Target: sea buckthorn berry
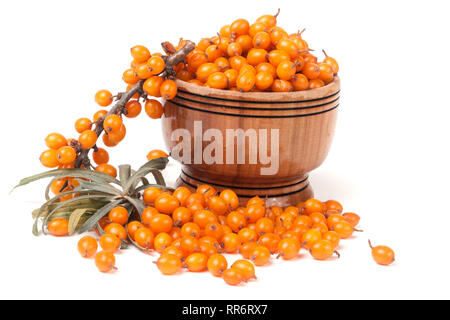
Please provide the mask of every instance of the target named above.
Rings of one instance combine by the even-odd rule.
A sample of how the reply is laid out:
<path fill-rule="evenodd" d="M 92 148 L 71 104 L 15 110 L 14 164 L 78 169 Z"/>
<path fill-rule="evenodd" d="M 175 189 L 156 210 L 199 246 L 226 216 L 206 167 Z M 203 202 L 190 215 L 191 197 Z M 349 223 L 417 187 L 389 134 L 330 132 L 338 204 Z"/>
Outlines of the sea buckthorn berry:
<path fill-rule="evenodd" d="M 161 273 L 165 275 L 171 275 L 175 274 L 181 270 L 182 266 L 182 264 L 181 259 L 177 256 L 173 254 L 162 254 L 158 259 L 156 263 L 157 266 Z"/>
<path fill-rule="evenodd" d="M 157 234 L 157 233 L 164 232 L 169 233 L 171 230 L 173 226 L 173 221 L 171 217 L 169 215 L 165 214 L 156 214 L 151 218 L 150 225 L 150 229 Z"/>
<path fill-rule="evenodd" d="M 320 231 L 316 229 L 311 229 L 306 232 L 303 235 L 301 239 L 302 245 L 307 248 L 311 248 L 312 246 L 313 245 L 319 241 L 322 240 L 322 235 Z"/>
<path fill-rule="evenodd" d="M 340 237 L 341 239 L 345 239 L 350 237 L 353 233 L 354 232 L 354 228 L 349 222 L 345 221 L 340 221 L 333 225 L 332 230 L 336 232 Z"/>
<path fill-rule="evenodd" d="M 233 253 L 237 252 L 241 243 L 238 235 L 234 233 L 226 233 L 222 238 L 221 242 L 221 246 L 223 250 L 227 253 Z"/>
<path fill-rule="evenodd" d="M 214 238 L 218 240 L 221 239 L 224 234 L 223 228 L 221 224 L 217 222 L 213 222 L 215 223 L 210 223 L 205 226 L 204 231 L 205 236 L 213 237 Z"/>
<path fill-rule="evenodd" d="M 161 73 L 164 69 L 165 67 L 165 63 L 163 59 L 161 57 L 157 56 L 152 56 L 147 62 L 147 66 L 148 66 L 152 75 L 157 75 Z"/>
<path fill-rule="evenodd" d="M 142 228 L 137 229 L 134 234 L 134 241 L 142 248 L 148 250 L 153 248 L 154 238 L 154 234 L 150 229 L 145 227 L 140 227 Z"/>
<path fill-rule="evenodd" d="M 221 72 L 225 72 L 225 71 L 230 69 L 230 64 L 227 58 L 223 57 L 219 57 L 219 58 L 214 61 L 214 62 L 219 68 Z"/>
<path fill-rule="evenodd" d="M 270 253 L 269 249 L 263 246 L 257 246 L 250 255 L 250 260 L 257 266 L 262 266 L 267 264 L 270 260 Z"/>
<path fill-rule="evenodd" d="M 255 242 L 258 240 L 258 236 L 255 230 L 253 230 L 249 228 L 241 228 L 243 229 L 239 230 L 238 235 L 239 238 L 241 243 L 250 242 Z"/>
<path fill-rule="evenodd" d="M 219 67 L 215 64 L 211 62 L 210 62 L 200 65 L 199 67 L 196 71 L 196 78 L 201 81 L 204 82 L 206 82 L 207 81 L 209 76 L 214 73 L 216 72 L 220 72 L 220 71 Z"/>
<path fill-rule="evenodd" d="M 329 64 L 332 68 L 333 69 L 335 74 L 337 74 L 339 70 L 339 66 L 337 62 L 334 58 L 330 57 L 326 54 L 325 50 L 322 50 L 326 58 L 322 61 L 325 63 Z"/>
<path fill-rule="evenodd" d="M 289 213 L 284 213 L 282 214 L 276 218 L 275 223 L 278 225 L 280 225 L 287 229 L 291 229 L 294 224 L 294 222 L 295 218 Z"/>
<path fill-rule="evenodd" d="M 174 240 L 180 239 L 181 237 L 181 228 L 174 226 L 169 233 L 169 234 L 172 238 Z"/>
<path fill-rule="evenodd" d="M 246 217 L 242 214 L 236 211 L 232 211 L 234 212 L 229 213 L 226 219 L 226 222 L 229 227 L 235 232 L 237 232 L 246 226 Z"/>
<path fill-rule="evenodd" d="M 200 228 L 197 224 L 192 222 L 188 222 L 183 225 L 181 229 L 181 233 L 182 237 L 187 236 L 191 236 L 197 238 L 197 239 L 200 238 Z"/>
<path fill-rule="evenodd" d="M 107 164 L 101 164 L 96 167 L 96 171 L 104 173 L 114 178 L 118 177 L 117 176 L 117 169 L 111 165 Z"/>
<path fill-rule="evenodd" d="M 114 140 L 110 139 L 110 135 L 108 135 L 105 133 L 104 135 L 103 133 L 102 140 L 105 145 L 105 146 L 110 147 L 115 147 L 118 143 L 119 142 L 113 141 Z"/>
<path fill-rule="evenodd" d="M 123 123 L 119 130 L 118 130 L 114 132 L 110 132 L 108 135 L 108 139 L 112 142 L 116 144 L 120 143 L 125 137 L 126 135 L 126 128 L 124 124 Z"/>
<path fill-rule="evenodd" d="M 99 271 L 106 273 L 107 272 L 117 269 L 115 266 L 116 260 L 115 262 L 115 257 L 113 253 L 104 251 L 101 251 L 96 254 L 95 259 L 95 263 Z"/>
<path fill-rule="evenodd" d="M 183 251 L 175 246 L 171 245 L 163 250 L 162 255 L 167 254 L 171 254 L 177 256 L 180 260 L 183 259 L 184 259 L 184 255 Z"/>
<path fill-rule="evenodd" d="M 303 56 L 305 64 L 305 65 L 309 63 L 317 64 L 317 57 L 316 57 L 308 52 L 309 53 L 304 54 Z"/>
<path fill-rule="evenodd" d="M 153 207 L 147 207 L 142 211 L 141 216 L 141 221 L 146 227 L 150 227 L 151 219 L 157 214 L 159 214 L 159 211 Z"/>
<path fill-rule="evenodd" d="M 280 50 L 284 51 L 289 54 L 290 58 L 292 59 L 296 58 L 299 54 L 300 53 L 298 48 L 296 44 L 291 40 L 287 38 L 283 38 L 279 40 L 276 46 L 277 49 Z"/>
<path fill-rule="evenodd" d="M 236 269 L 230 268 L 231 269 L 227 269 L 222 273 L 222 277 L 223 279 L 227 284 L 235 286 L 240 284 L 243 280 L 243 278 L 240 271 Z"/>
<path fill-rule="evenodd" d="M 236 260 L 230 267 L 240 271 L 238 272 L 240 272 L 242 276 L 244 281 L 248 281 L 252 279 L 256 279 L 255 271 L 255 267 L 254 266 L 250 261 L 246 260 Z"/>
<path fill-rule="evenodd" d="M 54 236 L 58 236 L 59 237 L 68 235 L 69 227 L 69 221 L 66 219 L 54 219 L 52 220 L 51 220 L 47 227 L 48 231 Z"/>
<path fill-rule="evenodd" d="M 327 224 L 324 222 L 319 222 L 314 224 L 313 224 L 312 228 L 319 230 L 322 234 L 328 231 L 329 231 Z"/>
<path fill-rule="evenodd" d="M 48 168 L 55 168 L 59 166 L 60 164 L 60 162 L 58 160 L 58 151 L 56 150 L 50 149 L 45 151 L 41 154 L 40 159 L 42 165 Z"/>
<path fill-rule="evenodd" d="M 264 217 L 265 218 L 261 218 L 256 221 L 256 231 L 259 236 L 263 235 L 266 233 L 273 233 L 274 229 L 274 225 L 272 220 Z"/>
<path fill-rule="evenodd" d="M 137 221 L 133 221 L 127 224 L 127 231 L 130 238 L 134 240 L 134 236 L 136 231 L 141 228 L 145 227 L 144 226 L 141 222 Z"/>
<path fill-rule="evenodd" d="M 96 112 L 93 116 L 93 121 L 95 122 L 102 118 L 106 116 L 108 112 L 105 110 L 100 110 Z"/>
<path fill-rule="evenodd" d="M 288 37 L 288 35 L 286 31 L 279 27 L 275 26 L 271 28 L 270 27 L 269 33 L 271 38 L 272 44 L 276 46 L 281 39 Z"/>
<path fill-rule="evenodd" d="M 105 149 L 101 148 L 97 148 L 97 150 L 92 153 L 94 162 L 98 165 L 108 163 L 109 161 L 109 155 L 107 151 Z"/>
<path fill-rule="evenodd" d="M 187 60 L 188 64 L 187 68 L 189 72 L 194 73 L 195 73 L 200 66 L 206 63 L 208 63 L 208 58 L 204 52 L 202 51 L 196 51 L 194 50 L 192 54 L 188 56 Z"/>
<path fill-rule="evenodd" d="M 248 21 L 244 19 L 237 19 L 230 25 L 230 29 L 231 35 L 232 38 L 236 38 L 242 35 L 247 35 L 249 31 L 250 26 Z"/>
<path fill-rule="evenodd" d="M 193 218 L 193 222 L 199 226 L 202 230 L 207 224 L 212 223 L 216 223 L 217 219 L 216 215 L 212 212 L 208 210 L 201 210 L 196 212 L 195 211 Z"/>
<path fill-rule="evenodd" d="M 218 277 L 222 276 L 223 272 L 227 269 L 228 265 L 226 258 L 223 255 L 219 254 L 212 254 L 208 259 L 207 264 L 207 268 L 210 273 L 214 276 Z"/>
<path fill-rule="evenodd" d="M 161 84 L 160 91 L 160 96 L 167 100 L 171 100 L 172 99 L 176 96 L 177 92 L 177 86 L 174 80 L 167 79 Z"/>
<path fill-rule="evenodd" d="M 295 91 L 300 91 L 307 90 L 309 87 L 309 81 L 307 77 L 304 74 L 298 73 L 292 77 L 291 82 Z"/>
<path fill-rule="evenodd" d="M 345 219 L 342 215 L 338 214 L 332 214 L 328 216 L 327 220 L 327 224 L 329 228 L 333 228 L 335 224 L 341 221 L 344 221 Z"/>
<path fill-rule="evenodd" d="M 278 77 L 283 80 L 291 80 L 295 74 L 296 72 L 296 66 L 293 62 L 286 60 L 281 62 L 280 63 L 276 69 Z"/>
<path fill-rule="evenodd" d="M 326 209 L 327 213 L 329 211 L 337 211 L 337 213 L 342 213 L 343 209 L 343 207 L 338 201 L 334 200 L 329 200 L 325 202 Z"/>
<path fill-rule="evenodd" d="M 163 77 L 157 76 L 153 76 L 145 81 L 143 85 L 143 90 L 149 95 L 155 97 L 159 97 L 161 96 L 160 91 L 161 86 L 164 81 Z"/>
<path fill-rule="evenodd" d="M 61 147 L 57 152 L 57 159 L 60 164 L 68 164 L 73 163 L 76 159 L 77 154 L 74 148 L 67 146 L 63 147 Z"/>
<path fill-rule="evenodd" d="M 280 238 L 277 234 L 273 233 L 267 233 L 261 236 L 260 236 L 258 240 L 258 244 L 265 247 L 273 254 L 277 252 L 278 250 L 278 245 L 281 239 Z"/>
<path fill-rule="evenodd" d="M 235 70 L 239 72 L 242 67 L 247 64 L 247 59 L 241 56 L 233 56 L 229 58 L 230 66 Z"/>
<path fill-rule="evenodd" d="M 169 194 L 164 194 L 164 193 L 159 196 L 155 199 L 154 205 L 157 210 L 162 213 L 168 214 L 172 214 L 174 210 L 180 206 L 180 204 L 178 200 L 173 196 Z"/>
<path fill-rule="evenodd" d="M 154 245 L 153 243 L 154 248 L 157 252 L 161 253 L 168 247 L 169 247 L 173 240 L 171 236 L 169 234 L 165 232 L 161 232 L 156 235 L 154 239 Z"/>
<path fill-rule="evenodd" d="M 176 76 L 176 78 L 187 82 L 191 80 L 192 80 L 193 75 L 192 74 L 189 70 L 184 69 L 180 69 L 182 70 L 177 71 Z"/>
<path fill-rule="evenodd" d="M 225 25 L 222 27 L 221 28 L 219 32 L 220 36 L 225 37 L 229 37 L 231 34 L 231 26 L 229 25 Z"/>
<path fill-rule="evenodd" d="M 224 73 L 227 78 L 228 88 L 234 87 L 236 84 L 237 78 L 238 76 L 238 72 L 234 69 L 230 69 L 224 72 Z"/>
<path fill-rule="evenodd" d="M 319 73 L 320 71 L 319 78 L 326 84 L 327 84 L 333 81 L 334 77 L 334 71 L 331 65 L 330 65 L 326 63 L 320 63 L 319 66 Z"/>
<path fill-rule="evenodd" d="M 325 240 L 326 240 L 330 242 L 334 247 L 335 248 L 339 245 L 340 239 L 339 235 L 336 232 L 332 231 L 328 231 L 324 233 L 323 232 L 322 239 Z"/>
<path fill-rule="evenodd" d="M 300 243 L 296 238 L 290 237 L 288 237 L 281 240 L 280 241 L 278 245 L 278 249 L 279 255 L 280 256 L 285 260 L 289 260 L 294 258 L 297 257 L 301 247 Z"/>
<path fill-rule="evenodd" d="M 125 83 L 130 84 L 136 84 L 139 80 L 139 79 L 134 69 L 128 69 L 123 72 L 122 80 L 123 79 Z"/>
<path fill-rule="evenodd" d="M 248 53 L 249 50 L 253 48 L 252 39 L 249 35 L 242 35 L 237 38 L 236 38 L 235 42 L 241 45 L 243 52 L 244 53 Z"/>
<path fill-rule="evenodd" d="M 105 234 L 100 237 L 99 241 L 101 248 L 105 251 L 113 253 L 119 252 L 118 251 L 121 246 L 121 241 L 116 235 L 110 234 Z"/>
<path fill-rule="evenodd" d="M 217 254 L 219 245 L 216 246 L 212 244 L 205 242 L 200 242 L 199 240 L 199 251 L 204 254 L 208 257 L 214 254 Z"/>
<path fill-rule="evenodd" d="M 107 90 L 100 90 L 96 93 L 95 98 L 95 100 L 97 104 L 104 107 L 108 106 L 112 103 L 113 99 L 111 92 L 110 92 Z"/>
<path fill-rule="evenodd" d="M 240 56 L 242 55 L 243 51 L 242 45 L 236 42 L 232 42 L 228 45 L 227 50 L 227 52 L 226 52 L 229 57 Z"/>
<path fill-rule="evenodd" d="M 78 251 L 83 258 L 91 258 L 96 254 L 98 247 L 98 245 L 96 239 L 91 236 L 84 236 L 79 240 L 77 245 Z"/>
<path fill-rule="evenodd" d="M 273 50 L 268 53 L 268 60 L 275 68 L 283 61 L 288 61 L 291 59 L 290 58 L 289 54 L 281 50 Z"/>
<path fill-rule="evenodd" d="M 355 213 L 347 212 L 349 213 L 345 213 L 342 215 L 344 219 L 348 222 L 354 227 L 356 227 L 359 223 L 360 219 L 359 215 L 358 215 Z"/>
<path fill-rule="evenodd" d="M 46 137 L 45 142 L 48 148 L 55 150 L 57 150 L 65 146 L 67 146 L 67 142 L 66 138 L 62 135 L 58 133 L 51 133 Z"/>
<path fill-rule="evenodd" d="M 247 72 L 251 73 L 255 75 L 256 75 L 256 69 L 251 65 L 249 64 L 245 64 L 247 65 L 242 66 L 242 68 L 240 69 L 238 74 L 240 75 Z"/>
<path fill-rule="evenodd" d="M 318 65 L 314 63 L 306 63 L 302 70 L 302 73 L 310 80 L 317 79 L 320 75 L 320 70 Z"/>
<path fill-rule="evenodd" d="M 209 76 L 206 84 L 211 88 L 220 89 L 224 89 L 228 87 L 228 79 L 226 75 L 222 72 L 216 72 L 209 75 Z"/>
<path fill-rule="evenodd" d="M 248 223 L 254 223 L 264 216 L 266 211 L 264 206 L 260 204 L 253 204 L 249 206 L 248 206 L 246 210 L 244 216 L 245 214 Z"/>
<path fill-rule="evenodd" d="M 196 193 L 199 194 L 203 195 L 203 204 L 205 204 L 205 201 L 208 201 L 210 197 L 215 196 L 217 193 L 216 189 L 213 187 L 209 185 L 205 184 L 201 185 L 199 185 L 196 190 Z"/>
<path fill-rule="evenodd" d="M 167 153 L 163 151 L 158 149 L 153 149 L 155 150 L 151 150 L 147 155 L 148 162 L 154 159 L 157 159 L 163 157 L 168 157 L 168 155 Z"/>
<path fill-rule="evenodd" d="M 247 55 L 247 63 L 253 66 L 255 66 L 261 63 L 263 63 L 267 61 L 267 54 L 268 54 L 266 50 L 257 48 L 254 48 L 250 50 Z"/>
<path fill-rule="evenodd" d="M 83 149 L 89 149 L 95 146 L 97 142 L 98 137 L 96 133 L 97 132 L 95 132 L 91 130 L 87 130 L 80 134 L 78 141 L 80 142 L 82 150 Z"/>
<path fill-rule="evenodd" d="M 147 61 L 150 57 L 150 51 L 144 46 L 140 45 L 136 45 L 130 49 L 132 57 L 138 63 L 142 63 Z"/>
<path fill-rule="evenodd" d="M 119 131 L 123 123 L 122 118 L 118 115 L 116 114 L 112 114 L 112 115 L 107 116 L 103 123 L 104 130 L 108 132 L 108 133 L 115 132 Z"/>
<path fill-rule="evenodd" d="M 258 64 L 256 67 L 256 72 L 257 74 L 261 72 L 269 72 L 272 76 L 274 79 L 277 75 L 276 72 L 276 68 L 271 64 L 267 62 L 265 62 Z"/>
<path fill-rule="evenodd" d="M 311 79 L 309 85 L 309 89 L 316 89 L 324 86 L 326 84 L 320 79 Z"/>
<path fill-rule="evenodd" d="M 113 222 L 123 225 L 127 223 L 129 215 L 128 216 L 128 211 L 126 208 L 119 206 L 110 210 L 109 214 L 108 215 L 108 219 Z"/>
<path fill-rule="evenodd" d="M 327 219 L 322 213 L 316 212 L 314 212 L 309 215 L 309 216 L 313 224 L 319 223 L 320 222 L 327 223 Z"/>
<path fill-rule="evenodd" d="M 223 56 L 223 52 L 219 47 L 218 45 L 210 45 L 205 51 L 206 56 L 208 57 L 208 61 L 210 62 L 214 62 L 217 59 Z"/>
<path fill-rule="evenodd" d="M 335 246 L 330 242 L 326 240 L 320 240 L 320 241 L 314 244 L 309 250 L 312 257 L 317 260 L 326 260 L 330 258 L 333 254 L 333 253 L 337 253 L 339 257 L 339 254 L 335 250 Z"/>
<path fill-rule="evenodd" d="M 115 235 L 121 240 L 126 240 L 127 236 L 127 232 L 125 228 L 120 224 L 116 223 L 110 223 L 105 227 L 104 231 L 107 233 Z"/>
<path fill-rule="evenodd" d="M 251 72 L 245 72 L 241 74 L 240 74 L 237 79 L 236 84 L 237 87 L 240 91 L 247 92 L 251 91 L 255 86 L 256 80 L 256 75 Z"/>
<path fill-rule="evenodd" d="M 293 86 L 289 81 L 279 79 L 275 79 L 271 87 L 271 90 L 274 92 L 290 92 L 294 91 L 294 87 Z"/>
<path fill-rule="evenodd" d="M 180 249 L 186 254 L 184 255 L 188 255 L 194 252 L 199 251 L 199 248 L 198 239 L 192 236 L 188 235 L 184 236 L 180 239 Z"/>
<path fill-rule="evenodd" d="M 270 35 L 266 32 L 262 31 L 260 32 L 259 32 L 254 36 L 252 41 L 254 48 L 260 49 L 264 49 L 266 50 L 272 45 Z"/>
<path fill-rule="evenodd" d="M 274 15 L 264 15 L 260 17 L 255 21 L 258 23 L 260 23 L 264 25 L 268 28 L 272 28 L 276 26 L 277 22 L 277 16 L 279 15 L 280 11 L 280 9 L 278 9 L 278 12 Z"/>
<path fill-rule="evenodd" d="M 322 202 L 316 199 L 308 199 L 304 204 L 305 210 L 305 214 L 309 215 L 314 212 L 325 213 L 326 207 Z"/>
<path fill-rule="evenodd" d="M 55 179 L 51 184 L 50 191 L 55 195 L 57 195 L 64 191 L 68 191 L 66 187 L 65 190 L 63 190 L 61 189 L 65 186 L 68 181 L 67 179 Z"/>
<path fill-rule="evenodd" d="M 258 243 L 253 241 L 249 241 L 242 244 L 239 249 L 239 253 L 241 254 L 243 258 L 248 259 L 250 259 L 250 256 L 256 247 L 258 247 Z"/>
<path fill-rule="evenodd" d="M 269 88 L 272 84 L 274 80 L 272 73 L 268 71 L 261 71 L 256 74 L 255 83 L 256 88 L 260 89 L 261 90 L 265 90 Z"/>
<path fill-rule="evenodd" d="M 392 264 L 395 260 L 395 255 L 394 251 L 390 248 L 386 246 L 379 246 L 373 247 L 370 240 L 369 241 L 369 245 L 372 250 L 372 256 L 375 262 L 379 264 L 379 265 L 383 265 L 386 266 Z"/>
<path fill-rule="evenodd" d="M 137 76 L 141 79 L 147 79 L 154 75 L 152 72 L 152 68 L 150 67 L 146 64 L 142 64 L 140 65 L 139 65 L 135 68 Z"/>
<path fill-rule="evenodd" d="M 145 102 L 145 111 L 149 117 L 153 119 L 157 119 L 161 118 L 164 112 L 164 110 L 162 105 L 158 100 L 152 99 L 150 99 Z"/>
<path fill-rule="evenodd" d="M 253 38 L 259 33 L 262 32 L 267 32 L 268 30 L 267 26 L 262 23 L 258 22 L 256 22 L 252 24 L 249 29 L 249 36 Z M 269 39 L 270 41 L 270 36 Z"/>
<path fill-rule="evenodd" d="M 185 207 L 177 207 L 172 214 L 172 217 L 175 225 L 177 226 L 181 226 L 188 222 L 192 221 L 192 215 L 193 215 L 191 210 Z"/>
<path fill-rule="evenodd" d="M 212 196 L 207 200 L 208 206 L 208 208 L 213 212 L 218 215 L 222 215 L 229 211 L 231 209 L 230 208 L 224 200 L 218 196 Z"/>

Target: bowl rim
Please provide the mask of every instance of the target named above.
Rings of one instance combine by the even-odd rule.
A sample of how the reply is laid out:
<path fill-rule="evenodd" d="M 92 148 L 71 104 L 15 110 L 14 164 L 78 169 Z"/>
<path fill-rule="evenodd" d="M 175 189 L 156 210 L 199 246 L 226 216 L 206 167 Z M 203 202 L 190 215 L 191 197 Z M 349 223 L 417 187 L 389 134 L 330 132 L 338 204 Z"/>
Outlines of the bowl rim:
<path fill-rule="evenodd" d="M 206 87 L 176 79 L 176 83 L 180 92 L 186 92 L 197 96 L 218 98 L 223 100 L 236 101 L 234 100 L 251 101 L 259 101 L 266 102 L 275 101 L 286 102 L 310 100 L 319 100 L 335 94 L 340 91 L 340 78 L 336 75 L 334 80 L 330 83 L 320 88 L 301 91 L 287 92 L 243 92 L 217 89 Z"/>

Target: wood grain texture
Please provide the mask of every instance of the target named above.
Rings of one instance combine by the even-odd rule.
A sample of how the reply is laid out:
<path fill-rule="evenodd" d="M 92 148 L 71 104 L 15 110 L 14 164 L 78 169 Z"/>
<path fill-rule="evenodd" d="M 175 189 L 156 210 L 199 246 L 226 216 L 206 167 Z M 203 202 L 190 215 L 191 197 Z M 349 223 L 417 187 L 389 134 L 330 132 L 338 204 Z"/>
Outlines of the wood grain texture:
<path fill-rule="evenodd" d="M 318 89 L 288 93 L 245 93 L 207 88 L 177 80 L 179 90 L 175 99 L 164 102 L 164 115 L 162 119 L 163 134 L 168 150 L 172 151 L 180 140 L 173 141 L 171 137 L 173 131 L 182 128 L 191 133 L 191 150 L 194 150 L 194 122 L 201 121 L 202 132 L 212 128 L 220 131 L 225 140 L 227 129 L 257 130 L 266 128 L 268 133 L 273 129 L 279 129 L 279 171 L 274 175 L 261 175 L 261 168 L 267 168 L 271 164 L 261 164 L 259 157 L 256 164 L 249 164 L 250 150 L 249 139 L 246 139 L 244 164 L 218 164 L 194 163 L 194 155 L 192 151 L 189 163 L 185 163 L 178 183 L 192 187 L 208 182 L 219 190 L 226 188 L 232 188 L 243 197 L 243 202 L 256 195 L 267 198 L 268 205 L 290 205 L 314 196 L 308 180 L 308 173 L 321 165 L 328 153 L 334 134 L 339 104 L 340 80 L 336 77 L 334 81 L 326 86 Z M 271 150 L 269 134 L 268 155 L 274 156 L 277 150 Z M 201 147 L 203 151 L 211 142 L 203 140 Z M 222 150 L 224 163 L 226 159 L 225 141 Z M 235 158 L 238 150 L 235 144 L 234 154 Z"/>

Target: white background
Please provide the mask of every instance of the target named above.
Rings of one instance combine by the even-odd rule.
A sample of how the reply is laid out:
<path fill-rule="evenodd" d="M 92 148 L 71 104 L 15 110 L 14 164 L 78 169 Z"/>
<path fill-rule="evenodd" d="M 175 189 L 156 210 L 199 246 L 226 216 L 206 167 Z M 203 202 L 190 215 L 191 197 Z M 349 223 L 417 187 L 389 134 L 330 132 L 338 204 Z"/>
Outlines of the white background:
<path fill-rule="evenodd" d="M 1 137 L 1 205 L 0 298 L 79 298 L 196 299 L 206 298 L 289 299 L 341 298 L 450 298 L 449 203 L 449 87 L 450 74 L 448 33 L 450 26 L 446 1 L 191 1 L 1 1 L 0 9 Z M 181 37 L 197 41 L 202 37 L 214 35 L 221 26 L 241 17 L 253 21 L 262 14 L 273 13 L 280 7 L 279 25 L 291 32 L 307 27 L 304 38 L 319 52 L 323 48 L 340 62 L 342 85 L 341 104 L 335 140 L 326 162 L 311 174 L 312 185 L 319 200 L 337 199 L 343 203 L 345 210 L 360 213 L 363 233 L 343 243 L 340 260 L 317 262 L 304 255 L 295 262 L 274 261 L 272 266 L 256 269 L 259 280 L 240 287 L 231 287 L 206 273 L 164 277 L 151 262 L 155 259 L 132 249 L 117 256 L 118 273 L 102 274 L 97 271 L 93 261 L 80 258 L 76 250 L 78 236 L 70 238 L 34 237 L 31 233 L 31 211 L 42 203 L 44 182 L 34 184 L 8 195 L 9 190 L 21 178 L 44 170 L 38 161 L 47 134 L 54 131 L 74 136 L 73 121 L 82 116 L 90 117 L 98 109 L 92 98 L 98 89 L 106 88 L 114 92 L 124 90 L 121 75 L 130 62 L 129 48 L 137 44 L 147 45 L 152 52 L 160 51 L 159 43 L 166 40 L 175 42 Z M 135 167 L 144 163 L 147 152 L 155 148 L 164 148 L 159 121 L 152 121 L 144 113 L 140 118 L 127 120 L 128 135 L 124 143 L 111 152 L 113 164 L 130 163 Z M 374 243 L 390 245 L 397 253 L 397 262 L 389 267 L 378 266 L 372 261 L 367 241 L 369 237 Z M 166 174 L 172 182 L 180 169 L 172 163 Z"/>

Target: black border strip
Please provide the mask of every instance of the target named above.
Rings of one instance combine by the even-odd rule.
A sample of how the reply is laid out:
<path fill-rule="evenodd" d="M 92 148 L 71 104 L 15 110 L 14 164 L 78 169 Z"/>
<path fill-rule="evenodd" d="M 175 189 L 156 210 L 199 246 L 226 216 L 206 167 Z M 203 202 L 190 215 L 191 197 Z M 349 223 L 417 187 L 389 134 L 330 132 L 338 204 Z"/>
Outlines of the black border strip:
<path fill-rule="evenodd" d="M 287 196 L 295 194 L 301 192 L 306 189 L 309 185 L 309 183 L 307 183 L 304 187 L 298 190 L 287 193 L 282 194 L 270 195 L 264 195 L 264 197 L 271 198 Z M 186 181 L 180 176 L 179 178 L 182 182 L 191 187 L 195 189 L 197 188 L 196 186 Z M 247 198 L 251 198 L 258 195 L 251 195 L 253 196 L 247 195 L 243 195 L 237 194 L 239 198 L 240 197 Z M 214 185 L 216 184 L 211 184 Z"/>
<path fill-rule="evenodd" d="M 221 101 L 238 102 L 246 103 L 263 104 L 274 104 L 299 103 L 312 102 L 330 98 L 340 93 L 340 89 L 335 92 L 332 94 L 324 97 L 306 100 L 294 101 L 265 101 L 243 100 L 238 100 L 222 98 L 210 96 L 206 96 L 185 91 L 181 89 L 178 89 L 178 92 L 182 92 L 181 93 L 199 97 L 212 99 Z"/>
<path fill-rule="evenodd" d="M 319 112 L 305 114 L 293 115 L 257 115 L 239 114 L 227 113 L 214 111 L 210 110 L 200 109 L 193 107 L 187 106 L 183 104 L 171 100 L 168 101 L 180 107 L 184 108 L 201 112 L 210 113 L 219 115 L 230 116 L 240 117 L 257 118 L 267 118 L 271 119 L 276 118 L 293 118 L 311 116 L 317 115 L 331 111 L 335 109 L 339 106 L 339 103 L 335 106 L 329 109 L 324 110 Z M 272 111 L 274 110 L 269 110 Z"/>
<path fill-rule="evenodd" d="M 281 110 L 279 111 L 298 110 L 311 109 L 324 106 L 330 104 L 331 104 L 339 100 L 340 98 L 339 96 L 331 101 L 311 106 L 300 107 L 284 108 L 280 108 L 272 109 L 269 107 L 266 108 L 250 107 L 233 106 L 216 104 L 208 102 L 195 100 L 186 98 L 181 96 L 176 96 L 177 99 L 179 99 L 187 101 L 204 105 L 224 108 L 225 107 L 231 109 L 250 110 L 271 111 L 276 111 Z"/>
<path fill-rule="evenodd" d="M 231 189 L 236 188 L 234 189 L 251 190 L 265 190 L 278 189 L 290 187 L 300 184 L 308 180 L 309 176 L 306 176 L 305 179 L 293 184 L 280 186 L 272 187 L 240 187 L 224 185 L 214 183 L 203 180 L 193 177 L 189 175 L 183 170 L 181 170 L 182 173 L 189 178 L 193 180 L 195 180 L 201 183 L 208 184 L 212 184 L 219 187 Z"/>

